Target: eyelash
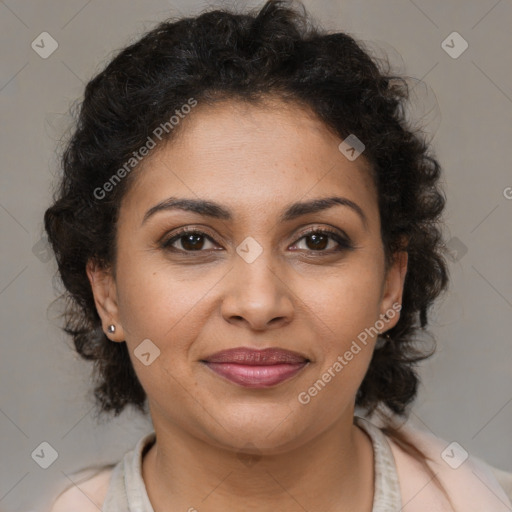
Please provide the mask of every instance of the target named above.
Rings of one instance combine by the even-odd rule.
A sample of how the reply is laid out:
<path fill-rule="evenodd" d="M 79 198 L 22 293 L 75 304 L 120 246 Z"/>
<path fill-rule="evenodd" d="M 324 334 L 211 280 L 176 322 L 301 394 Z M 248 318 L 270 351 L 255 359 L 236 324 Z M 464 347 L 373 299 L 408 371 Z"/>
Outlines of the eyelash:
<path fill-rule="evenodd" d="M 342 236 L 338 232 L 323 228 L 312 228 L 304 232 L 303 232 L 294 244 L 306 237 L 313 234 L 327 235 L 332 239 L 339 244 L 339 248 L 328 250 L 310 250 L 306 252 L 323 255 L 324 254 L 328 255 L 346 250 L 351 250 L 355 247 L 349 239 Z M 210 242 L 215 243 L 215 242 L 211 236 L 204 232 L 194 228 L 184 228 L 176 233 L 171 237 L 162 241 L 160 245 L 162 249 L 186 254 L 207 252 L 208 250 L 201 250 L 194 251 L 179 249 L 172 247 L 173 243 L 186 235 L 198 235 L 206 237 Z"/>

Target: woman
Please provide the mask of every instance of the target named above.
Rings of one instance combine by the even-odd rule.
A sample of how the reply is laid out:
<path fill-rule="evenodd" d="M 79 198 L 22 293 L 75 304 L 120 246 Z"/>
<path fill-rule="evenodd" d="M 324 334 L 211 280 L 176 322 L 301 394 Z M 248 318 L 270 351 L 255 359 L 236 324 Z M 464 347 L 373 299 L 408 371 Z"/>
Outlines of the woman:
<path fill-rule="evenodd" d="M 349 35 L 325 33 L 282 2 L 270 1 L 257 13 L 241 15 L 219 10 L 160 25 L 117 55 L 105 70 L 88 83 L 77 127 L 63 157 L 64 176 L 54 204 L 46 211 L 45 224 L 70 300 L 66 328 L 82 357 L 95 361 L 99 410 L 117 414 L 130 405 L 151 416 L 155 432 L 143 437 L 122 461 L 61 494 L 53 511 L 128 511 L 307 510 L 357 511 L 510 510 L 512 505 L 489 465 L 468 455 L 461 446 L 400 425 L 417 393 L 416 363 L 432 355 L 416 339 L 427 328 L 429 307 L 446 287 L 448 279 L 440 228 L 444 197 L 439 187 L 440 166 L 421 137 L 408 129 L 402 112 L 408 94 L 405 81 L 380 68 Z M 366 411 L 366 418 L 355 415 L 355 406 Z"/>

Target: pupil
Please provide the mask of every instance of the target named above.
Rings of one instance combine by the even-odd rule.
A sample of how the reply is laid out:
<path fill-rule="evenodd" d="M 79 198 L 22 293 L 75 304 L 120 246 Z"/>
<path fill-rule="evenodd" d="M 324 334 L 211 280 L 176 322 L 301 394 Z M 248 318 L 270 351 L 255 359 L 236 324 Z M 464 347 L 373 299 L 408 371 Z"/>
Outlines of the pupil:
<path fill-rule="evenodd" d="M 313 234 L 314 235 L 309 235 L 308 238 L 313 240 L 313 248 L 320 249 L 324 249 L 326 246 L 327 237 L 325 235 Z M 322 239 L 324 240 L 319 240 Z"/>
<path fill-rule="evenodd" d="M 190 249 L 194 249 L 201 248 L 202 244 L 200 240 L 199 243 L 197 239 L 201 239 L 203 235 L 192 234 L 184 236 L 185 240 L 182 244 L 184 248 L 188 250 Z M 194 243 L 194 239 L 195 237 L 196 241 Z"/>

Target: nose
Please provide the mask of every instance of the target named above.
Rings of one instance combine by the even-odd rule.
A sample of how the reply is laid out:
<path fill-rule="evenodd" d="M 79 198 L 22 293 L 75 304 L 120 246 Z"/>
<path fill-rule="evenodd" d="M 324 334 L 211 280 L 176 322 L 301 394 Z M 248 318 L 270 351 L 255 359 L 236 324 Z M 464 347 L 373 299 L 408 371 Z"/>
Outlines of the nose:
<path fill-rule="evenodd" d="M 221 308 L 223 318 L 229 323 L 247 327 L 256 331 L 266 330 L 285 326 L 292 321 L 294 313 L 294 306 L 295 298 L 290 285 L 283 273 L 276 265 L 270 265 L 270 261 L 265 252 L 252 263 L 248 263 L 239 257 L 235 257 L 234 268 L 228 275 L 228 280 Z"/>

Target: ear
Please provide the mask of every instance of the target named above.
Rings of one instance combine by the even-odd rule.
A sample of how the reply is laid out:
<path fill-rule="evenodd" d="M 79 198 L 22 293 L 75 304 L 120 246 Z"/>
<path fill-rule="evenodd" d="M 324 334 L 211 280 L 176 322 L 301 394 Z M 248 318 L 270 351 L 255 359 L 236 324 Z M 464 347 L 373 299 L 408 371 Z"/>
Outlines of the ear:
<path fill-rule="evenodd" d="M 408 256 L 407 251 L 399 251 L 394 254 L 393 261 L 387 272 L 383 288 L 381 303 L 381 316 L 391 311 L 395 314 L 390 314 L 385 330 L 388 330 L 395 326 L 400 317 L 399 313 L 402 303 L 403 289 L 407 270 Z"/>
<path fill-rule="evenodd" d="M 89 260 L 86 266 L 86 271 L 92 290 L 97 311 L 102 321 L 102 328 L 108 338 L 113 341 L 120 342 L 125 341 L 124 331 L 120 322 L 117 295 L 117 291 L 115 281 L 110 269 L 107 269 L 101 266 L 96 262 Z M 115 332 L 112 333 L 108 331 L 108 326 L 112 324 L 115 326 Z"/>

